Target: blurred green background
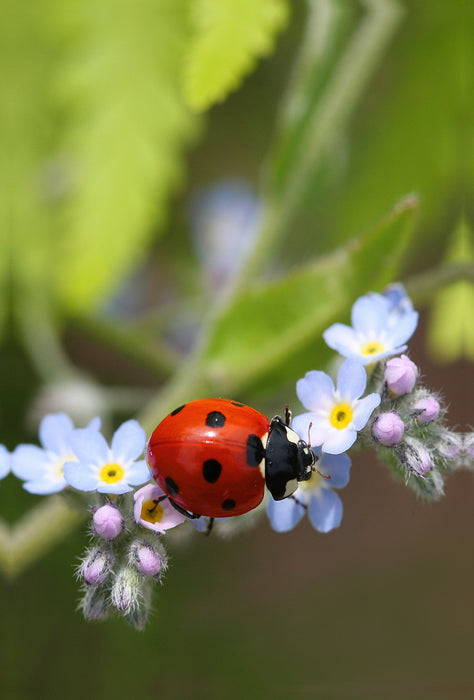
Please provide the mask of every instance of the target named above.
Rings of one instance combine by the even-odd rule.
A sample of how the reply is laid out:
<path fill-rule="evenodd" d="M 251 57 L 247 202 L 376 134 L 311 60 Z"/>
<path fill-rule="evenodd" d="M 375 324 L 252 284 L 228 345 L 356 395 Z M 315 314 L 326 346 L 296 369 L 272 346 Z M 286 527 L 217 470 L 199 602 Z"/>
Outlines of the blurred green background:
<path fill-rule="evenodd" d="M 2 183 L 2 250 L 1 441 L 11 449 L 21 441 L 34 441 L 40 412 L 51 405 L 51 388 L 77 378 L 99 391 L 100 403 L 90 400 L 87 411 L 103 406 L 106 426 L 137 413 L 149 431 L 178 401 L 209 393 L 233 395 L 272 416 L 288 401 L 297 413 L 294 380 L 331 359 L 319 335 L 334 320 L 347 321 L 354 296 L 399 278 L 404 281 L 423 317 L 409 350 L 429 386 L 444 393 L 451 427 L 472 424 L 472 399 L 466 387 L 472 378 L 472 290 L 467 281 L 473 201 L 472 83 L 474 11 L 470 1 L 360 2 L 349 0 L 244 3 L 230 18 L 213 2 L 48 1 L 6 3 L 2 33 Z M 321 536 L 304 522 L 292 533 L 277 536 L 263 517 L 257 527 L 228 541 L 197 536 L 169 547 L 172 563 L 146 631 L 140 634 L 117 619 L 100 625 L 86 624 L 74 609 L 79 593 L 72 569 L 88 541 L 81 528 L 67 528 L 11 582 L 2 581 L 0 690 L 2 698 L 49 698 L 61 692 L 71 698 L 300 698 L 458 698 L 474 696 L 474 641 L 472 529 L 474 522 L 472 474 L 459 472 L 448 480 L 445 500 L 432 506 L 419 502 L 370 455 L 356 454 L 349 486 L 341 494 L 346 512 L 340 530 Z M 232 180 L 245 183 L 263 209 L 263 231 L 245 265 L 223 282 L 210 280 L 206 261 L 196 255 L 194 200 L 209 186 Z M 0 487 L 0 513 L 12 524 L 41 502 L 9 476 Z M 315 261 L 364 235 L 364 261 L 345 252 Z M 205 29 L 213 10 L 218 33 Z M 414 193 L 400 209 L 386 219 L 398 202 Z"/>

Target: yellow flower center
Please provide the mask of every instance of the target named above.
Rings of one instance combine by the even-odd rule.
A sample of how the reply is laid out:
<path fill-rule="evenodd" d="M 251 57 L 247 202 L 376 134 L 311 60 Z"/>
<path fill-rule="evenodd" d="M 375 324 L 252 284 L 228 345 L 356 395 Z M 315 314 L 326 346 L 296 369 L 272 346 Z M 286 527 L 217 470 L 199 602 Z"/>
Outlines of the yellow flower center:
<path fill-rule="evenodd" d="M 58 461 L 54 467 L 54 476 L 59 479 L 64 478 L 64 464 L 67 462 L 76 462 L 77 459 L 73 453 L 62 458 Z"/>
<path fill-rule="evenodd" d="M 152 523 L 157 523 L 161 521 L 163 517 L 163 508 L 160 504 L 158 500 L 148 500 L 143 502 L 141 513 L 141 518 L 146 521 Z"/>
<path fill-rule="evenodd" d="M 100 473 L 100 477 L 103 482 L 110 484 L 115 483 L 123 479 L 124 473 L 124 469 L 118 464 L 115 463 L 111 464 L 107 464 L 103 466 Z"/>
<path fill-rule="evenodd" d="M 306 481 L 299 482 L 298 486 L 305 490 L 313 490 L 320 487 L 320 483 L 322 478 L 323 478 L 317 471 L 313 471 L 310 478 Z"/>
<path fill-rule="evenodd" d="M 377 341 L 369 341 L 361 347 L 361 353 L 365 356 L 369 356 L 378 354 L 384 352 L 385 348 L 383 344 Z"/>
<path fill-rule="evenodd" d="M 330 417 L 330 421 L 331 425 L 339 429 L 346 428 L 348 424 L 352 421 L 353 413 L 351 407 L 347 404 L 342 403 L 335 406 L 332 411 Z"/>

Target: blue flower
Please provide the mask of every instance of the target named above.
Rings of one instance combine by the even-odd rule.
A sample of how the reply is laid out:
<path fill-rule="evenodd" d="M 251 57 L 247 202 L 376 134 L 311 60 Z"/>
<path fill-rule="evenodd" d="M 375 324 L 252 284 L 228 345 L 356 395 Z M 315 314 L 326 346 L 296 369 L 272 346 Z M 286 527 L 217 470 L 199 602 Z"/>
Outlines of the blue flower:
<path fill-rule="evenodd" d="M 332 489 L 345 487 L 349 481 L 350 459 L 346 454 L 331 455 L 315 449 L 315 452 L 320 458 L 317 464 L 319 472 L 315 471 L 307 482 L 301 482 L 293 496 L 280 501 L 270 500 L 267 507 L 267 512 L 272 528 L 278 532 L 285 532 L 294 528 L 307 512 L 311 523 L 316 530 L 322 533 L 326 533 L 339 526 L 341 522 L 343 513 L 343 505 L 339 496 Z M 323 476 L 330 476 L 329 480 Z"/>
<path fill-rule="evenodd" d="M 322 446 L 322 451 L 332 454 L 340 454 L 350 448 L 357 438 L 357 434 L 366 424 L 374 409 L 380 404 L 381 396 L 375 392 L 360 399 L 365 390 L 367 379 L 366 371 L 361 363 L 352 357 L 344 361 L 339 370 L 337 380 L 337 389 L 335 389 L 332 379 L 323 371 L 311 371 L 297 382 L 297 395 L 301 402 L 310 412 L 294 416 L 293 429 L 312 446 Z"/>
<path fill-rule="evenodd" d="M 366 365 L 392 355 L 400 355 L 406 348 L 406 342 L 412 335 L 416 328 L 418 321 L 418 313 L 413 310 L 410 300 L 399 291 L 389 289 L 386 296 L 380 294 L 370 293 L 357 299 L 353 306 L 351 315 L 352 327 L 339 323 L 333 324 L 323 334 L 324 339 L 329 346 L 345 357 L 356 357 L 362 364 Z"/>
<path fill-rule="evenodd" d="M 88 428 L 75 431 L 71 438 L 72 447 L 78 461 L 66 463 L 64 467 L 64 476 L 68 484 L 79 491 L 96 491 L 109 494 L 121 494 L 133 490 L 134 486 L 140 485 L 150 480 L 151 475 L 145 460 L 136 460 L 143 452 L 147 435 L 136 420 L 129 420 L 122 424 L 114 434 L 110 448 L 100 432 Z"/>
<path fill-rule="evenodd" d="M 43 495 L 54 493 L 61 491 L 67 486 L 63 470 L 65 463 L 76 459 L 71 440 L 75 430 L 72 420 L 65 413 L 49 414 L 42 419 L 39 428 L 39 438 L 42 448 L 35 445 L 19 444 L 12 455 L 12 472 L 19 478 L 25 481 L 23 487 L 31 493 Z M 100 427 L 100 418 L 94 418 L 86 429 L 96 433 Z"/>
<path fill-rule="evenodd" d="M 11 469 L 11 456 L 9 452 L 5 446 L 0 444 L 0 479 L 1 479 L 8 475 Z"/>

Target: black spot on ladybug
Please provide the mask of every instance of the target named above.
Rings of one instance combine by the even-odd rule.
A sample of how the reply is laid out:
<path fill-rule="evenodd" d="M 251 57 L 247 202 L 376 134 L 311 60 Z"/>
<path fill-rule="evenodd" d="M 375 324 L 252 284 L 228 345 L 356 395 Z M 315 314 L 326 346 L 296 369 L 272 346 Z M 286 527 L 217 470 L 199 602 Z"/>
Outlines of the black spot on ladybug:
<path fill-rule="evenodd" d="M 231 401 L 231 404 L 237 407 L 242 407 L 245 405 L 239 402 L 237 402 Z"/>
<path fill-rule="evenodd" d="M 226 418 L 221 412 L 217 411 L 213 411 L 208 414 L 205 422 L 207 426 L 212 427 L 223 427 L 225 423 Z"/>
<path fill-rule="evenodd" d="M 248 466 L 253 467 L 257 467 L 265 455 L 265 450 L 261 440 L 258 436 L 254 434 L 250 434 L 247 440 L 247 446 L 246 459 Z"/>
<path fill-rule="evenodd" d="M 180 412 L 185 406 L 185 404 L 183 404 L 172 411 L 170 415 L 174 416 Z"/>
<path fill-rule="evenodd" d="M 205 480 L 210 483 L 215 483 L 218 479 L 220 475 L 222 470 L 222 466 L 217 460 L 213 459 L 209 459 L 204 462 L 203 467 L 203 475 Z"/>
<path fill-rule="evenodd" d="M 231 499 L 225 499 L 221 505 L 222 509 L 227 511 L 232 510 L 235 508 L 236 504 L 235 500 Z"/>
<path fill-rule="evenodd" d="M 177 485 L 171 477 L 166 477 L 165 481 L 167 489 L 170 494 L 170 495 L 174 496 L 178 495 L 179 491 L 179 487 Z"/>

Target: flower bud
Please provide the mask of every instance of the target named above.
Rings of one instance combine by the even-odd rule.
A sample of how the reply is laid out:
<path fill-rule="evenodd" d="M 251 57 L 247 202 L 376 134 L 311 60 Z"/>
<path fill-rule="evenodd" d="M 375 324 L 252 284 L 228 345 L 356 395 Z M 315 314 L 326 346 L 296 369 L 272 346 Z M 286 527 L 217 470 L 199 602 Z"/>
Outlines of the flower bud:
<path fill-rule="evenodd" d="M 416 384 L 418 373 L 418 368 L 405 354 L 400 357 L 396 357 L 388 360 L 386 364 L 384 377 L 388 388 L 392 396 L 401 396 L 411 392 Z"/>
<path fill-rule="evenodd" d="M 90 550 L 81 564 L 79 568 L 79 572 L 87 583 L 95 586 L 104 582 L 108 576 L 113 566 L 113 557 L 109 550 L 99 547 Z"/>
<path fill-rule="evenodd" d="M 110 610 L 108 591 L 105 587 L 97 586 L 91 586 L 86 589 L 80 605 L 85 619 L 92 621 L 104 620 L 108 617 Z"/>
<path fill-rule="evenodd" d="M 433 467 L 433 463 L 430 454 L 420 442 L 412 438 L 406 438 L 405 441 L 403 455 L 405 464 L 408 470 L 418 476 L 424 477 Z"/>
<path fill-rule="evenodd" d="M 388 412 L 379 415 L 374 422 L 372 428 L 372 433 L 376 440 L 385 446 L 393 446 L 399 443 L 403 436 L 405 431 L 405 425 L 396 412 Z"/>
<path fill-rule="evenodd" d="M 114 607 L 121 612 L 126 615 L 130 614 L 134 610 L 139 607 L 139 603 L 142 596 L 142 589 L 140 576 L 136 569 L 129 567 L 123 567 L 116 576 L 111 591 L 111 601 Z"/>
<path fill-rule="evenodd" d="M 130 557 L 131 561 L 140 573 L 146 576 L 150 576 L 154 577 L 159 575 L 166 566 L 166 562 L 158 550 L 149 543 L 142 540 L 134 542 L 131 548 Z"/>
<path fill-rule="evenodd" d="M 416 420 L 420 423 L 428 423 L 437 419 L 440 413 L 440 404 L 432 395 L 419 399 L 413 406 L 413 408 L 416 413 Z"/>
<path fill-rule="evenodd" d="M 119 535 L 123 528 L 123 518 L 118 508 L 111 504 L 107 504 L 98 508 L 93 515 L 93 529 L 96 534 L 106 540 L 111 540 Z"/>

